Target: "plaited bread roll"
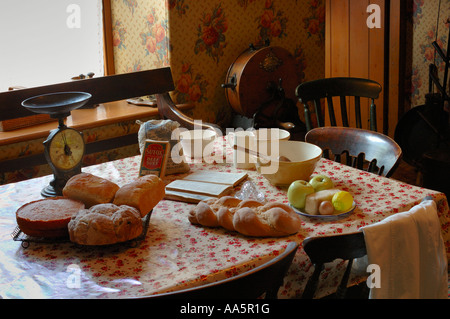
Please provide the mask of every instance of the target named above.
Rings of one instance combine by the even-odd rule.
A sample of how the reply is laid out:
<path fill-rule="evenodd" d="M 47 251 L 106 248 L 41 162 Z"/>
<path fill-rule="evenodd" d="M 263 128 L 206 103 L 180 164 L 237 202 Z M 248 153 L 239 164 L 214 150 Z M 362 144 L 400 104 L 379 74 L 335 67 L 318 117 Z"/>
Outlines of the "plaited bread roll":
<path fill-rule="evenodd" d="M 193 224 L 198 224 L 209 227 L 216 227 L 220 226 L 216 214 L 213 210 L 211 206 L 217 199 L 213 199 L 211 200 L 203 201 L 199 202 L 195 208 L 190 211 L 188 219 Z"/>
<path fill-rule="evenodd" d="M 70 178 L 63 189 L 63 196 L 83 202 L 88 209 L 91 206 L 103 203 L 109 203 L 113 201 L 115 194 L 120 187 L 116 184 L 103 178 L 87 173 L 80 173 Z"/>
<path fill-rule="evenodd" d="M 234 197 L 228 196 L 224 196 L 214 204 L 217 208 L 216 215 L 220 226 L 230 231 L 234 231 L 233 219 L 234 213 L 237 208 L 241 203 L 241 200 Z"/>
<path fill-rule="evenodd" d="M 236 198 L 233 198 L 233 205 L 228 207 L 223 207 L 218 210 L 216 214 L 220 225 L 226 229 L 232 231 L 236 230 L 233 221 L 234 215 L 236 211 L 242 208 L 247 207 L 252 208 L 262 206 L 263 204 L 257 201 L 253 200 L 244 200 L 242 201 Z"/>
<path fill-rule="evenodd" d="M 109 203 L 92 206 L 92 208 L 80 210 L 70 221 L 68 225 L 69 236 L 71 241 L 83 245 L 107 245 L 122 242 L 136 238 L 143 232 L 143 224 L 140 213 L 136 208 L 124 205 L 119 206 Z"/>
<path fill-rule="evenodd" d="M 301 224 L 301 220 L 292 208 L 288 205 L 276 202 L 272 203 L 264 204 L 254 200 L 246 200 L 242 201 L 229 195 L 222 198 L 199 202 L 197 206 L 190 211 L 189 220 L 192 224 L 198 224 L 209 227 L 222 227 L 228 230 L 237 231 L 242 234 L 249 236 L 262 237 L 274 237 L 291 235 L 299 231 Z"/>
<path fill-rule="evenodd" d="M 145 175 L 132 182 L 121 187 L 116 193 L 113 203 L 117 205 L 127 205 L 135 208 L 139 210 L 142 217 L 146 216 L 165 196 L 165 184 L 157 175 Z"/>
<path fill-rule="evenodd" d="M 232 223 L 232 216 L 228 216 L 232 213 L 228 210 L 235 208 L 242 201 L 238 199 L 231 196 L 224 196 L 218 199 L 214 198 L 199 202 L 196 207 L 191 210 L 188 218 L 192 224 L 198 224 L 209 227 L 217 227 L 221 226 L 226 228 L 229 227 L 233 228 L 229 230 L 234 230 Z"/>
<path fill-rule="evenodd" d="M 291 235 L 298 232 L 301 226 L 301 220 L 292 208 L 285 204 L 276 202 L 253 208 L 245 207 L 236 211 L 234 215 L 233 222 L 236 231 L 247 236 L 264 237 L 278 237 Z"/>

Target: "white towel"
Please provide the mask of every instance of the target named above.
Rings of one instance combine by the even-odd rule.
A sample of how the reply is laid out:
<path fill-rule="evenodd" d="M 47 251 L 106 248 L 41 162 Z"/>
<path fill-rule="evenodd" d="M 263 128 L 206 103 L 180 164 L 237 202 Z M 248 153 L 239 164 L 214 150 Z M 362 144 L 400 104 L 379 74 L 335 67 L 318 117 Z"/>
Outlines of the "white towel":
<path fill-rule="evenodd" d="M 406 212 L 395 214 L 378 223 L 363 227 L 367 249 L 368 263 L 378 265 L 380 270 L 380 288 L 371 288 L 370 298 L 375 299 L 433 299 L 448 298 L 448 286 L 447 259 L 435 202 L 431 200 L 426 200 Z"/>

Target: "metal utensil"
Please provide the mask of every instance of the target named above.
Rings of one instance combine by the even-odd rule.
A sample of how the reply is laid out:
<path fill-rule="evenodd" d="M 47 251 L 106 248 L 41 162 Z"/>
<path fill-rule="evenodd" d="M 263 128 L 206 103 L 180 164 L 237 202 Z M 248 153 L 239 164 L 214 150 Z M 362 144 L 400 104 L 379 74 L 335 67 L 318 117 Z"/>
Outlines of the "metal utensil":
<path fill-rule="evenodd" d="M 269 162 L 275 159 L 273 158 L 268 156 L 260 153 L 256 151 L 243 147 L 237 146 L 239 145 L 234 145 L 234 149 L 236 150 L 240 150 L 252 155 L 262 158 L 268 162 Z M 291 160 L 285 156 L 279 156 L 277 159 L 278 161 L 283 162 L 291 162 Z"/>

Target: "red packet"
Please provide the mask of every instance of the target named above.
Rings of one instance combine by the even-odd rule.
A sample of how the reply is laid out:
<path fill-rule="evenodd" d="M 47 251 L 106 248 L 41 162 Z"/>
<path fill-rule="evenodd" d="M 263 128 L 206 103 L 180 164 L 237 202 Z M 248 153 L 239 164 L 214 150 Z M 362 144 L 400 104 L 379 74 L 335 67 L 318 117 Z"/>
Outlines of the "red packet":
<path fill-rule="evenodd" d="M 160 178 L 164 178 L 168 155 L 169 155 L 170 146 L 169 141 L 159 141 L 147 139 L 145 142 L 144 150 L 141 159 L 141 163 L 140 167 L 139 176 L 145 176 L 143 175 L 153 174 L 159 176 Z"/>

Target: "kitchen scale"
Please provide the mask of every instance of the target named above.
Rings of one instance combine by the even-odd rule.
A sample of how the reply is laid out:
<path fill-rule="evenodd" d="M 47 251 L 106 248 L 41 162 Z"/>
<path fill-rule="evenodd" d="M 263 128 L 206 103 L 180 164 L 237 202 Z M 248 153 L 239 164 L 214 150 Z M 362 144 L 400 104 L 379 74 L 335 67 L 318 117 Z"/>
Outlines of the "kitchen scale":
<path fill-rule="evenodd" d="M 44 151 L 45 157 L 54 174 L 54 179 L 41 191 L 41 195 L 45 197 L 53 197 L 62 195 L 62 190 L 69 179 L 75 175 L 81 173 L 82 160 L 85 152 L 85 145 L 82 133 L 65 125 L 64 121 L 71 113 L 71 111 L 79 108 L 85 105 L 91 97 L 91 94 L 83 92 L 60 92 L 56 93 L 45 94 L 29 98 L 22 102 L 22 106 L 35 113 L 44 114 L 49 114 L 50 117 L 58 119 L 58 128 L 51 130 L 49 136 L 44 142 Z"/>

